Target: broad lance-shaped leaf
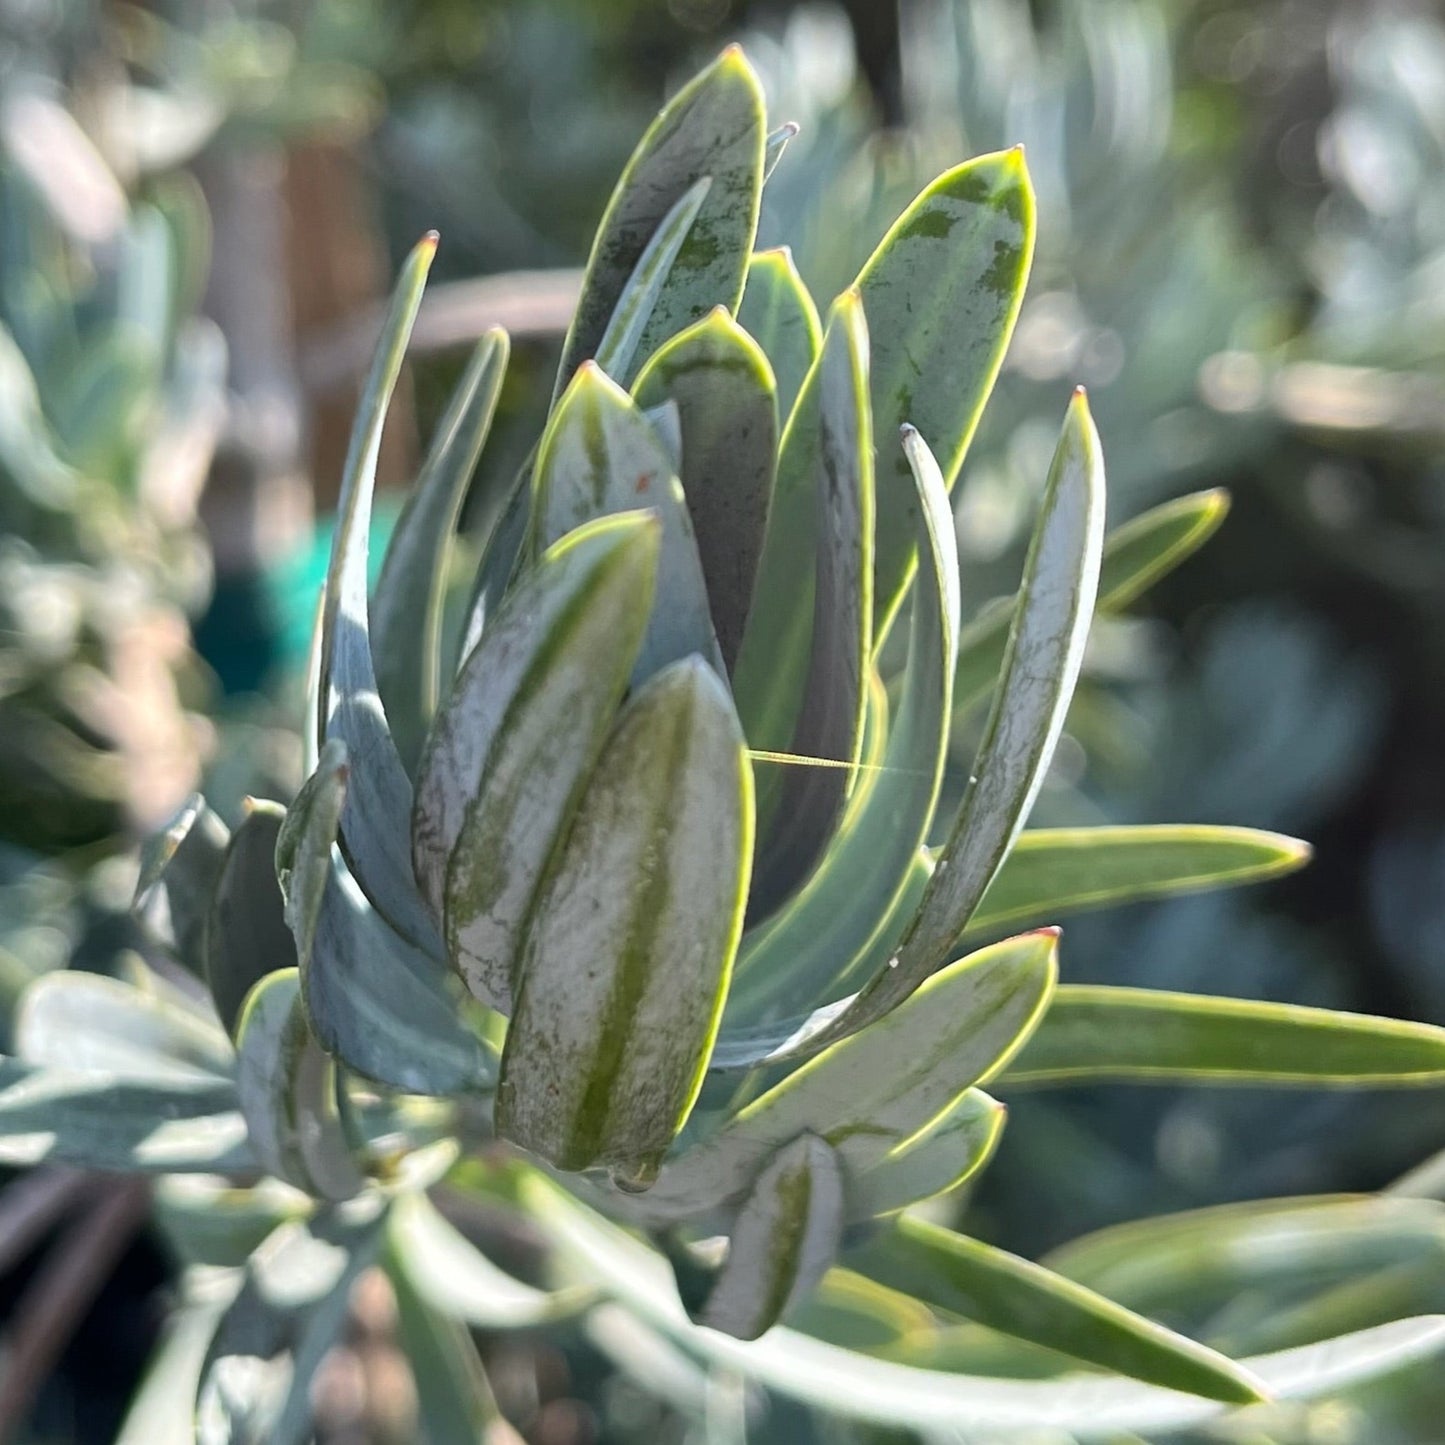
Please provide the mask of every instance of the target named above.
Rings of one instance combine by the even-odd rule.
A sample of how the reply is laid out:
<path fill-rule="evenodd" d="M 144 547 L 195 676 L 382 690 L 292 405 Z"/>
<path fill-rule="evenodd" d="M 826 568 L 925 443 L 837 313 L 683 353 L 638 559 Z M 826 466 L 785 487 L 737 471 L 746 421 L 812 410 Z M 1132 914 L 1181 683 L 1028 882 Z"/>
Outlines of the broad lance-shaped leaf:
<path fill-rule="evenodd" d="M 541 443 L 534 473 L 533 528 L 537 546 L 549 546 L 583 523 L 643 507 L 655 512 L 661 525 L 655 602 L 633 673 L 634 686 L 672 662 L 695 653 L 704 656 L 721 675 L 725 674 L 712 623 L 705 580 L 687 502 L 662 442 L 630 396 L 593 363 L 584 363 L 555 409 Z"/>
<path fill-rule="evenodd" d="M 768 358 L 776 379 L 778 417 L 787 418 L 821 346 L 822 329 L 816 306 L 793 261 L 791 250 L 785 246 L 756 253 L 750 261 L 744 293 L 737 315 L 740 325 L 755 339 Z"/>
<path fill-rule="evenodd" d="M 921 436 L 907 428 L 904 438 L 920 494 L 920 551 L 925 560 L 916 578 L 901 706 L 890 728 L 880 768 L 867 776 L 872 786 L 857 813 L 847 815 L 834 843 L 797 899 L 757 939 L 744 942 L 724 1024 L 725 1041 L 735 1020 L 746 1023 L 815 1006 L 888 922 L 893 901 L 903 892 L 933 814 L 946 756 L 950 691 L 954 668 L 960 601 L 956 537 L 948 498 L 936 465 Z M 895 934 L 886 938 L 885 949 L 897 940 Z"/>
<path fill-rule="evenodd" d="M 563 1170 L 606 1164 L 640 1182 L 648 1178 L 692 1109 L 714 1040 L 740 931 L 752 845 L 751 773 L 740 731 L 723 683 L 696 657 L 668 667 L 631 698 L 603 751 L 534 914 L 503 1058 L 495 1112 L 498 1132 Z"/>
<path fill-rule="evenodd" d="M 194 1404 L 197 1445 L 236 1441 L 269 1445 L 304 1445 L 313 1438 L 312 1385 L 320 1364 L 341 1337 L 355 1280 L 378 1258 L 382 1241 L 381 1222 L 370 1200 L 357 1218 L 350 1213 L 327 1212 L 309 1224 L 283 1224 L 248 1261 L 242 1288 L 222 1318 L 205 1359 Z"/>
<path fill-rule="evenodd" d="M 227 1037 L 210 1017 L 171 986 L 159 983 L 149 992 L 111 978 L 67 968 L 35 979 L 21 998 L 12 1026 L 15 1056 L 27 1063 L 64 1070 L 98 1072 L 155 1083 L 171 1077 L 199 1081 L 232 1080 L 236 1057 Z"/>
<path fill-rule="evenodd" d="M 672 269 L 712 185 L 711 176 L 703 176 L 675 203 L 648 242 L 614 309 L 592 359 L 611 376 L 632 375 L 645 358 L 637 358 L 638 345 L 671 276 Z"/>
<path fill-rule="evenodd" d="M 1046 931 L 995 944 L 939 972 L 888 1018 L 822 1052 L 737 1113 L 714 1136 L 670 1159 L 653 1189 L 632 1203 L 642 1218 L 667 1219 L 736 1199 L 765 1159 L 800 1133 L 815 1133 L 837 1150 L 848 1178 L 873 1167 L 957 1103 L 966 1090 L 1013 1055 L 1042 1017 L 1056 976 L 1056 934 Z M 980 1133 L 991 1132 L 992 1124 L 980 1119 Z"/>
<path fill-rule="evenodd" d="M 364 1188 L 365 1178 L 354 1163 L 338 1109 L 336 1067 L 310 1031 L 301 1003 L 299 980 L 295 969 L 282 969 L 258 982 L 248 998 L 239 1024 L 237 1089 L 253 1147 L 268 1171 L 308 1193 L 332 1200 L 346 1200 Z"/>
<path fill-rule="evenodd" d="M 432 730 L 420 767 L 411 828 L 414 875 L 445 930 L 452 961 L 475 996 L 503 1012 L 510 1011 L 515 970 L 537 887 L 615 716 L 641 643 L 653 594 L 661 528 L 649 512 L 630 512 L 591 522 L 556 542 L 508 596 L 463 668 Z"/>
<path fill-rule="evenodd" d="M 19 1168 L 48 1163 L 74 1164 L 96 1169 L 159 1174 L 181 1172 L 224 1173 L 256 1167 L 244 1120 L 238 1110 L 235 1084 L 228 1080 L 178 1077 L 164 1073 L 152 1078 L 33 1065 L 14 1059 L 0 1058 L 0 1165 Z"/>
<path fill-rule="evenodd" d="M 414 768 L 439 697 L 441 628 L 451 542 L 468 487 L 490 428 L 510 352 L 507 334 L 496 327 L 479 341 L 455 390 L 412 491 L 396 523 L 383 562 L 372 609 L 371 646 L 380 699 L 398 752 L 408 771 Z"/>
<path fill-rule="evenodd" d="M 1096 611 L 1105 614 L 1125 609 L 1155 582 L 1185 561 L 1214 534 L 1228 513 L 1228 493 L 1218 488 L 1169 501 L 1140 515 L 1106 535 L 1101 562 Z M 1017 598 L 1000 598 L 986 605 L 961 635 L 953 701 L 955 716 L 960 716 L 992 691 L 1003 661 Z"/>
<path fill-rule="evenodd" d="M 1019 836 L 968 925 L 965 936 L 1024 921 L 1051 921 L 1080 909 L 1263 880 L 1294 871 L 1310 859 L 1310 846 L 1297 840 L 1261 830 L 1215 825 L 1129 825 L 1028 831 Z"/>
<path fill-rule="evenodd" d="M 920 1134 L 906 1141 L 872 1165 L 858 1172 L 850 1182 L 848 1205 L 850 1222 L 893 1213 L 959 1187 L 993 1157 L 1006 1121 L 1005 1107 L 977 1088 L 968 1090 Z"/>
<path fill-rule="evenodd" d="M 1260 1383 L 1228 1358 L 1131 1311 L 1043 1267 L 983 1243 L 905 1214 L 875 1239 L 849 1252 L 848 1264 L 887 1286 L 908 1292 L 933 1305 L 1024 1340 L 1138 1380 L 1233 1404 L 1246 1404 L 1263 1399 Z"/>
<path fill-rule="evenodd" d="M 345 466 L 322 615 L 318 737 L 338 737 L 347 745 L 354 773 L 341 823 L 341 848 L 363 893 L 385 918 L 413 944 L 441 956 L 441 942 L 412 880 L 407 844 L 413 789 L 388 729 L 377 688 L 369 634 L 367 555 L 375 476 L 385 418 L 436 245 L 434 232 L 415 248 L 405 263 L 359 405 Z"/>
<path fill-rule="evenodd" d="M 1051 1429 L 1102 1445 L 1130 1432 L 1150 1437 L 1212 1421 L 1230 1408 L 1213 1401 L 1112 1376 L 1073 1374 L 1057 1379 L 1006 1379 L 952 1374 L 873 1358 L 779 1326 L 758 1342 L 746 1342 L 693 1327 L 678 1298 L 668 1266 L 655 1251 L 570 1198 L 556 1185 L 534 1172 L 524 1183 L 529 1213 L 552 1241 L 560 1265 L 574 1280 L 591 1282 L 711 1366 L 737 1373 L 778 1394 L 891 1429 L 950 1437 L 965 1429 L 983 1436 Z M 1243 1359 L 1238 1367 L 1279 1400 L 1331 1399 L 1347 1388 L 1387 1377 L 1445 1353 L 1445 1317 L 1421 1317 L 1321 1342 L 1317 1346 Z"/>
<path fill-rule="evenodd" d="M 868 396 L 868 334 L 856 291 L 836 301 L 817 371 L 817 466 L 808 488 L 813 499 L 814 601 L 810 652 L 790 748 L 794 754 L 856 764 L 862 747 L 867 671 L 871 654 L 873 507 L 873 444 Z M 830 840 L 856 773 L 852 769 L 796 767 L 782 770 L 771 810 L 762 810 L 758 855 L 749 900 L 749 919 L 767 917 L 809 876 Z"/>
<path fill-rule="evenodd" d="M 1296 1083 L 1386 1087 L 1445 1084 L 1445 1028 L 1308 1007 L 1106 986 L 1073 985 L 1059 989 L 1052 1010 L 1031 1042 L 998 1082 L 1010 1085 L 1055 1084 L 1112 1078 L 1142 1082 L 1198 1079 L 1216 1083 Z"/>
<path fill-rule="evenodd" d="M 694 1315 L 697 1323 L 743 1340 L 756 1339 L 770 1329 L 792 1306 L 810 1295 L 835 1260 L 842 1238 L 844 1218 L 844 1184 L 835 1150 L 815 1135 L 805 1134 L 779 1150 L 757 1177 L 731 1231 L 727 1256 L 702 1306 Z"/>
<path fill-rule="evenodd" d="M 296 966 L 297 952 L 276 878 L 276 853 L 285 814 L 277 805 L 251 800 L 247 814 L 231 839 L 213 896 L 205 936 L 205 978 L 222 1024 L 234 1039 L 244 1001 L 257 982 L 268 973 Z"/>
<path fill-rule="evenodd" d="M 370 907 L 341 860 L 335 842 L 349 775 L 344 745 L 333 739 L 288 813 L 276 851 L 276 871 L 284 893 L 287 920 L 296 940 L 303 1001 L 314 1033 L 324 1048 L 358 1074 L 407 1092 L 434 1095 L 461 1093 L 482 1087 L 492 1072 L 490 1062 L 471 1020 L 466 992 L 458 978 L 441 961 L 410 946 Z"/>
<path fill-rule="evenodd" d="M 702 321 L 671 339 L 648 361 L 633 388 L 639 406 L 650 409 L 670 400 L 676 407 L 679 436 L 680 477 L 704 575 L 711 616 L 725 667 L 733 668 L 752 598 L 772 492 L 778 432 L 775 380 L 766 356 L 724 308 L 717 308 Z"/>
<path fill-rule="evenodd" d="M 936 451 L 946 485 L 951 491 L 996 378 L 1016 322 L 1032 260 L 1035 226 L 1033 194 L 1021 147 L 969 161 L 937 178 L 895 222 L 855 281 L 874 337 L 871 376 L 872 406 L 876 434 L 889 437 L 904 424 L 913 424 Z M 916 492 L 905 459 L 893 453 L 879 467 L 874 637 L 881 641 L 898 606 L 915 562 Z"/>
<path fill-rule="evenodd" d="M 149 840 L 141 851 L 141 865 L 132 910 L 147 930 L 193 972 L 203 972 L 206 918 L 229 838 L 229 829 L 198 792 L 190 796 L 162 831 Z"/>
<path fill-rule="evenodd" d="M 766 132 L 765 104 L 758 79 L 735 45 L 675 96 L 648 129 L 621 176 L 597 231 L 574 318 L 565 345 L 553 398 L 561 395 L 581 362 L 594 356 L 624 289 L 651 238 L 674 205 L 705 176 L 712 182 L 634 352 L 640 364 L 666 339 L 719 305 L 737 308 L 756 229 L 764 168 Z M 626 385 L 634 373 L 624 369 L 616 379 Z"/>

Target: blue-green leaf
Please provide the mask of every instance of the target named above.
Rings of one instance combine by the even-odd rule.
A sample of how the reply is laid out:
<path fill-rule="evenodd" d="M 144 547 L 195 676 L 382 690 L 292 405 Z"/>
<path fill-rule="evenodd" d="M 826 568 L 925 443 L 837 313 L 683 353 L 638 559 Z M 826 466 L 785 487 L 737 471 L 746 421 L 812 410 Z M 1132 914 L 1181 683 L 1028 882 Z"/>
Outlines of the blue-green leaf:
<path fill-rule="evenodd" d="M 508 360 L 509 345 L 506 333 L 494 328 L 478 343 L 449 403 L 412 491 L 396 522 L 383 563 L 370 618 L 371 646 L 380 699 L 398 754 L 409 771 L 413 770 L 439 697 L 441 625 L 451 541 L 474 469 L 487 438 Z"/>
<path fill-rule="evenodd" d="M 776 380 L 778 417 L 788 418 L 807 374 L 815 360 L 821 345 L 822 330 L 816 305 L 794 263 L 790 249 L 785 246 L 756 253 L 751 260 L 737 320 L 754 337 L 768 358 Z"/>
<path fill-rule="evenodd" d="M 674 406 L 679 435 L 676 460 L 701 561 L 713 625 L 724 664 L 733 667 L 752 600 L 772 492 L 778 431 L 775 383 L 767 357 L 724 308 L 717 308 L 703 320 L 665 343 L 646 365 L 633 387 L 639 406 L 651 409 L 670 401 Z"/>

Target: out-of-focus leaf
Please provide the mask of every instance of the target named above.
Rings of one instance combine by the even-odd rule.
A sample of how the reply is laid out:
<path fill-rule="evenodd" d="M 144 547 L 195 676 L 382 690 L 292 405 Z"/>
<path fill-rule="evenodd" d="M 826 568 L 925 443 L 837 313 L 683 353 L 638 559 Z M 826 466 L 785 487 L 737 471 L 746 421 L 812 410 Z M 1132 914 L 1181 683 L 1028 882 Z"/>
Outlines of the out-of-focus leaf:
<path fill-rule="evenodd" d="M 200 1015 L 168 991 L 149 993 L 106 977 L 66 969 L 43 976 L 28 987 L 20 1003 L 13 1029 L 16 1055 L 29 1064 L 64 1070 L 91 1071 L 155 1082 L 168 1077 L 198 1080 L 232 1079 L 236 1060 L 228 1040 L 212 1019 Z"/>
<path fill-rule="evenodd" d="M 483 1440 L 489 1426 L 501 1419 L 475 1343 L 465 1323 L 453 1314 L 435 1309 L 414 1281 L 407 1252 L 398 1246 L 394 1232 L 389 1231 L 385 1261 L 397 1308 L 398 1341 L 404 1351 L 416 1384 L 418 1422 L 425 1445 L 442 1445 Z"/>
<path fill-rule="evenodd" d="M 238 1062 L 237 1089 L 253 1147 L 269 1172 L 310 1194 L 342 1201 L 358 1193 L 366 1182 L 351 1157 L 349 1143 L 339 1115 L 335 1065 L 311 1033 L 301 1004 L 299 978 L 293 967 L 267 975 L 252 990 L 245 1003 L 237 1033 Z"/>
<path fill-rule="evenodd" d="M 306 1445 L 312 1437 L 312 1383 L 322 1360 L 339 1338 L 353 1286 L 361 1273 L 377 1259 L 383 1236 L 374 1207 L 358 1219 L 330 1216 L 309 1226 L 298 1223 L 283 1224 L 251 1258 L 240 1292 L 224 1314 L 207 1351 L 195 1403 L 196 1445 Z"/>
<path fill-rule="evenodd" d="M 999 1082 L 1019 1086 L 1114 1078 L 1138 1082 L 1201 1079 L 1216 1083 L 1289 1083 L 1388 1087 L 1445 1084 L 1445 1028 L 1301 1006 L 1105 986 L 1073 985 L 1060 988 L 1045 1021 Z"/>
<path fill-rule="evenodd" d="M 1097 611 L 1103 613 L 1123 610 L 1157 581 L 1188 558 L 1213 535 L 1228 513 L 1228 493 L 1218 488 L 1174 500 L 1142 513 L 1106 536 L 1101 562 Z M 989 694 L 1001 669 L 1016 598 L 1003 598 L 986 605 L 961 636 L 954 690 L 954 710 L 960 715 Z"/>
<path fill-rule="evenodd" d="M 254 804 L 231 838 L 214 891 L 205 936 L 205 978 L 223 1025 L 234 1039 L 243 1005 L 253 986 L 268 973 L 296 966 L 297 955 L 276 873 L 277 844 L 283 828 L 284 812 L 273 804 Z"/>
<path fill-rule="evenodd" d="M 871 393 L 875 435 L 891 438 L 904 423 L 915 426 L 937 453 L 946 486 L 952 488 L 996 377 L 1016 321 L 1032 259 L 1035 203 L 1020 148 L 967 161 L 934 180 L 894 223 L 855 281 L 872 333 Z M 893 452 L 881 460 L 877 475 L 878 505 L 873 636 L 882 640 L 913 568 L 918 522 L 916 490 L 905 457 Z"/>
<path fill-rule="evenodd" d="M 776 383 L 778 416 L 788 418 L 802 385 L 820 350 L 822 331 L 816 306 L 794 262 L 790 248 L 785 246 L 756 253 L 751 259 L 738 319 L 743 328 L 755 338 L 771 363 Z"/>
<path fill-rule="evenodd" d="M 480 340 L 455 390 L 412 491 L 396 523 L 384 559 L 372 609 L 371 645 L 380 699 L 398 754 L 409 771 L 414 769 L 439 698 L 441 624 L 451 540 L 468 487 L 489 431 L 509 357 L 507 333 L 494 328 Z"/>
<path fill-rule="evenodd" d="M 698 652 L 725 675 L 712 624 L 706 585 L 693 527 L 682 488 L 661 441 L 633 400 L 595 365 L 584 363 L 553 413 L 541 443 L 534 475 L 534 524 L 536 544 L 549 547 L 578 526 L 605 516 L 647 507 L 656 512 L 661 528 L 655 602 L 632 678 L 638 684 L 669 663 Z"/>
<path fill-rule="evenodd" d="M 1046 932 L 998 943 L 938 972 L 904 1005 L 866 1031 L 849 1037 L 818 1055 L 732 1117 L 714 1136 L 668 1162 L 657 1185 L 634 1204 L 648 1213 L 684 1211 L 736 1197 L 766 1157 L 802 1132 L 814 1133 L 835 1147 L 849 1177 L 873 1166 L 930 1124 L 973 1084 L 1013 1054 L 1043 1015 L 1056 973 L 1056 937 Z"/>
<path fill-rule="evenodd" d="M 178 1078 L 173 1074 L 150 1080 L 104 1073 L 36 1066 L 12 1059 L 0 1059 L 0 1163 L 12 1167 L 31 1167 L 45 1162 L 78 1164 L 93 1168 L 150 1173 L 194 1172 L 219 1173 L 255 1167 L 244 1121 L 238 1110 L 235 1086 L 228 1081 Z"/>
<path fill-rule="evenodd" d="M 813 504 L 814 600 L 810 650 L 790 746 L 794 754 L 856 764 L 861 747 L 872 627 L 873 443 L 868 394 L 868 333 L 856 291 L 835 302 L 817 369 L 816 411 L 793 423 L 817 427 L 810 449 L 815 459 L 805 486 Z M 855 774 L 851 769 L 795 767 L 782 772 L 770 818 L 762 829 L 748 909 L 752 918 L 767 917 L 809 875 L 830 840 Z M 758 627 L 769 628 L 773 620 L 762 616 Z"/>
<path fill-rule="evenodd" d="M 1023 921 L 1051 921 L 1079 909 L 1258 881 L 1294 871 L 1310 859 L 1310 846 L 1294 839 L 1254 829 L 1209 825 L 1148 825 L 1027 831 L 1018 838 L 969 923 L 969 934 Z"/>
<path fill-rule="evenodd" d="M 907 891 L 907 882 L 933 813 L 948 743 L 948 712 L 960 602 L 957 550 L 951 510 L 934 460 L 917 432 L 906 437 L 920 493 L 921 550 L 926 561 L 917 576 L 901 705 L 890 727 L 880 768 L 859 783 L 872 785 L 856 812 L 846 814 L 837 839 L 798 898 L 755 938 L 744 941 L 724 1027 L 725 1040 L 734 1019 L 754 1021 L 768 1013 L 787 1014 L 817 1006 L 876 938 L 890 948 L 905 920 L 892 916 L 892 904 Z"/>
<path fill-rule="evenodd" d="M 766 133 L 765 105 L 759 82 L 739 49 L 731 47 L 672 99 L 646 132 L 620 178 L 596 234 L 577 309 L 564 348 L 554 397 L 562 394 L 581 362 L 594 357 L 621 295 L 646 246 L 672 207 L 706 175 L 712 183 L 637 347 L 636 359 L 643 362 L 663 341 L 720 304 L 734 310 L 741 295 L 756 226 L 762 184 Z M 625 371 L 615 379 L 627 385 L 632 375 Z"/>
<path fill-rule="evenodd" d="M 1081 1440 L 1106 1442 L 1130 1431 L 1148 1436 L 1203 1423 L 1222 1415 L 1227 1406 L 1121 1378 L 1073 1375 L 1061 1379 L 1019 1380 L 948 1374 L 866 1357 L 779 1326 L 762 1341 L 746 1342 L 691 1327 L 665 1264 L 655 1252 L 570 1198 L 553 1183 L 533 1174 L 525 1183 L 529 1206 L 573 1276 L 593 1283 L 708 1362 L 736 1371 L 778 1393 L 892 1429 L 937 1433 L 1064 1430 Z M 1378 1379 L 1445 1352 L 1445 1317 L 1426 1316 L 1326 1341 L 1317 1346 L 1243 1359 L 1238 1367 L 1276 1399 L 1326 1399 L 1351 1386 Z"/>
<path fill-rule="evenodd" d="M 909 1293 L 933 1305 L 1024 1340 L 1144 1382 L 1234 1404 L 1249 1404 L 1262 1398 L 1260 1384 L 1231 1360 L 1043 1267 L 983 1243 L 905 1214 L 875 1239 L 850 1252 L 849 1263 L 885 1285 Z"/>
<path fill-rule="evenodd" d="M 680 432 L 680 476 L 702 566 L 713 625 L 724 664 L 733 668 L 752 598 L 772 492 L 778 429 L 774 376 L 765 354 L 724 308 L 717 308 L 705 319 L 665 343 L 644 367 L 633 389 L 639 406 L 654 408 L 669 400 L 675 404 Z"/>
<path fill-rule="evenodd" d="M 315 1210 L 315 1201 L 275 1178 L 266 1177 L 245 1188 L 220 1176 L 177 1174 L 158 1179 L 153 1190 L 153 1215 L 168 1245 L 184 1264 L 230 1269 L 243 1267 L 252 1253 L 282 1224 L 290 1220 L 306 1220 Z"/>
<path fill-rule="evenodd" d="M 533 916 L 495 1104 L 497 1131 L 565 1170 L 605 1163 L 646 1178 L 686 1119 L 699 1090 L 717 1029 L 741 926 L 752 843 L 751 770 L 726 687 L 699 658 L 668 667 L 632 697 L 603 751 Z"/>
<path fill-rule="evenodd" d="M 395 1252 L 404 1260 L 409 1279 L 434 1309 L 481 1329 L 504 1330 L 524 1329 L 574 1314 L 591 1299 L 587 1291 L 545 1291 L 518 1280 L 493 1263 L 442 1217 L 422 1192 L 400 1194 L 391 1208 L 388 1228 Z"/>
<path fill-rule="evenodd" d="M 166 826 L 143 846 L 133 910 L 143 925 L 183 963 L 198 974 L 205 970 L 204 944 L 206 920 L 229 838 L 229 829 L 198 792 L 190 796 Z"/>
<path fill-rule="evenodd" d="M 555 543 L 508 597 L 460 674 L 432 732 L 421 762 L 412 826 L 414 872 L 444 927 L 452 958 L 475 997 L 504 1012 L 510 1012 L 516 968 L 537 888 L 615 717 L 646 628 L 658 559 L 660 529 L 650 513 L 630 512 L 587 524 Z"/>
<path fill-rule="evenodd" d="M 833 1263 L 841 1241 L 844 1218 L 843 1178 L 835 1151 L 815 1135 L 805 1134 L 779 1150 L 757 1177 L 731 1231 L 728 1254 L 696 1318 L 699 1324 L 745 1340 L 758 1338 L 795 1304 L 809 1296 Z"/>
<path fill-rule="evenodd" d="M 370 902 L 410 942 L 441 957 L 441 942 L 413 883 L 407 844 L 412 798 L 411 783 L 388 730 L 377 687 L 370 640 L 367 555 L 375 476 L 385 419 L 436 245 L 434 233 L 416 246 L 404 266 L 360 402 L 345 466 L 321 621 L 318 738 L 339 737 L 347 746 L 353 771 L 341 823 L 340 845 L 358 884 Z"/>

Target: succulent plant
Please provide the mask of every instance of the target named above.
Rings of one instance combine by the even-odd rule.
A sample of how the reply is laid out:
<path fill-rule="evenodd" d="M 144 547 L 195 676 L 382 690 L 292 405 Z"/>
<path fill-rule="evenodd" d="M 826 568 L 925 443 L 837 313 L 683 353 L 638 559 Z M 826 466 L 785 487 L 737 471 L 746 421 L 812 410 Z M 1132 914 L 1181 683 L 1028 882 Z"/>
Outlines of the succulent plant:
<path fill-rule="evenodd" d="M 257 802 L 233 833 L 196 797 L 149 850 L 137 895 L 140 914 L 208 992 L 141 970 L 133 983 L 53 974 L 26 991 L 0 1090 L 0 1160 L 59 1160 L 159 1175 L 160 1214 L 191 1270 L 189 1302 L 125 1438 L 305 1441 L 312 1374 L 339 1331 L 352 1283 L 374 1265 L 391 1277 L 429 1440 L 474 1439 L 494 1409 L 464 1324 L 507 1328 L 590 1310 L 599 1345 L 623 1353 L 617 1332 L 827 1412 L 937 1435 L 1059 1427 L 1082 1437 L 1173 1428 L 1263 1399 L 1328 1393 L 1434 1353 L 1445 1341 L 1436 1321 L 1404 1318 L 1239 1363 L 1072 1279 L 910 1212 L 976 1176 L 999 1143 L 1006 1092 L 1102 1078 L 1389 1085 L 1445 1080 L 1445 1031 L 1317 1009 L 1057 983 L 1058 916 L 1080 907 L 1271 876 L 1305 860 L 1301 843 L 1224 826 L 1021 831 L 1059 738 L 1095 611 L 1121 608 L 1212 530 L 1218 498 L 1173 503 L 1104 536 L 1102 456 L 1082 392 L 1071 399 L 1017 595 L 963 624 L 950 495 L 1018 313 L 1034 240 L 1031 187 L 1019 151 L 981 157 L 942 174 L 907 208 L 822 324 L 786 252 L 752 253 L 760 192 L 788 131 L 768 132 L 757 78 L 732 49 L 671 100 L 628 163 L 601 224 L 543 433 L 506 501 L 456 625 L 446 626 L 451 539 L 507 364 L 504 335 L 479 344 L 368 592 L 368 522 L 381 430 L 437 240 L 428 236 L 406 260 L 356 424 L 318 628 L 304 736 L 310 775 L 289 809 Z M 507 1275 L 444 1218 L 437 1205 L 463 1195 L 524 1216 L 548 1244 L 549 1290 Z M 993 692 L 982 743 L 953 818 L 935 818 L 955 701 Z"/>

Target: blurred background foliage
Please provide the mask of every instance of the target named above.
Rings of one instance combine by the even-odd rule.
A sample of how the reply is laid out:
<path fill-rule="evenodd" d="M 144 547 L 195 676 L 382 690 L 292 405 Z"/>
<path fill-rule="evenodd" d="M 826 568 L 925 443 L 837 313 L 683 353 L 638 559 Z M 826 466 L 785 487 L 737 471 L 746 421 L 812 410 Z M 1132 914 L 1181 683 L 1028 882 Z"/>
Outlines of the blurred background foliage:
<path fill-rule="evenodd" d="M 767 190 L 763 234 L 799 237 L 795 259 L 818 296 L 831 296 L 922 182 L 960 157 L 1024 141 L 1040 200 L 1040 250 L 1019 331 L 959 490 L 958 523 L 970 607 L 1010 589 L 1067 388 L 1086 383 L 1106 447 L 1114 522 L 1186 489 L 1229 487 L 1233 514 L 1203 554 L 1094 639 L 1086 687 L 1035 821 L 1233 821 L 1298 833 L 1316 842 L 1314 867 L 1257 893 L 1139 906 L 1068 925 L 1067 977 L 1361 1007 L 1445 1023 L 1445 767 L 1445 13 L 1423 0 L 858 0 L 848 5 L 784 0 L 0 0 L 0 985 L 5 999 L 36 968 L 125 966 L 131 845 L 211 769 L 210 797 L 288 796 L 297 765 L 286 730 L 367 330 L 396 260 L 428 226 L 442 231 L 438 288 L 381 470 L 397 495 L 473 337 L 501 318 L 518 339 L 500 425 L 468 510 L 478 532 L 534 418 L 517 414 L 551 364 L 589 235 L 626 154 L 674 80 L 726 40 L 741 39 L 767 82 L 772 110 L 803 126 Z M 1326 1096 L 1098 1089 L 1018 1104 L 999 1159 L 965 1217 L 984 1236 L 1033 1254 L 1116 1221 L 1240 1198 L 1378 1187 L 1445 1142 L 1440 1109 Z M 571 1340 L 565 1350 L 492 1342 L 491 1373 L 532 1440 L 689 1438 L 690 1425 Z M 83 1333 L 48 1386 L 33 1439 L 103 1438 L 133 1376 L 99 1379 Z M 1275 1438 L 1421 1441 L 1420 1425 L 1381 1406 L 1365 1425 L 1338 1417 Z M 150 1254 L 104 1296 L 129 1322 L 164 1267 Z M 7 1260 L 13 1323 L 38 1262 Z M 359 1303 L 358 1360 L 385 1331 Z M 964 721 L 954 759 L 961 782 L 976 739 Z"/>

